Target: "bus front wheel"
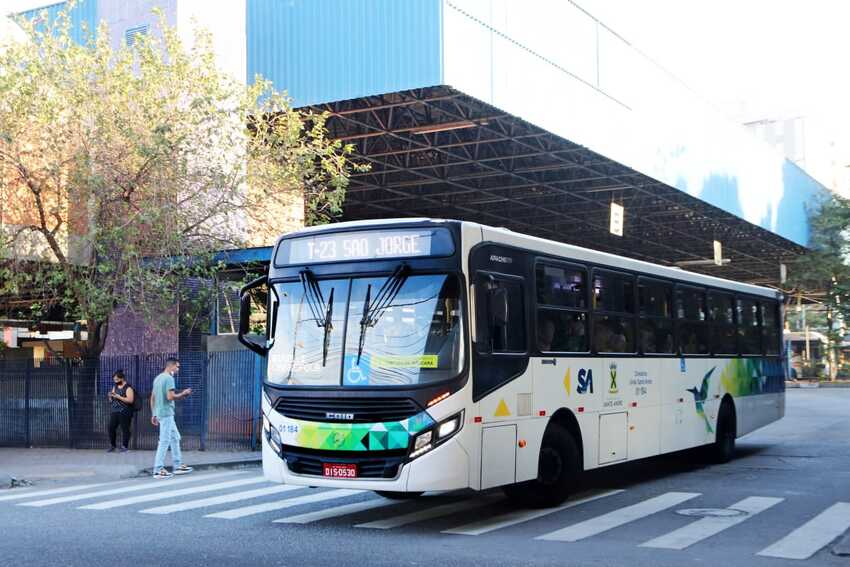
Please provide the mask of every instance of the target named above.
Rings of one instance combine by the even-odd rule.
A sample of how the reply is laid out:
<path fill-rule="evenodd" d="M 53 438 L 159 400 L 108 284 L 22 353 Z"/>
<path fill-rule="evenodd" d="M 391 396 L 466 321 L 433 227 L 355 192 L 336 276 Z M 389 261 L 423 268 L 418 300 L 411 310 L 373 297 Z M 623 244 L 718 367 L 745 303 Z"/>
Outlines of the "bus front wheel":
<path fill-rule="evenodd" d="M 533 480 L 504 487 L 503 490 L 508 497 L 519 504 L 532 507 L 549 507 L 561 504 L 574 491 L 580 470 L 580 458 L 577 444 L 570 432 L 557 423 L 550 423 L 543 437 L 538 466 L 538 477 Z"/>

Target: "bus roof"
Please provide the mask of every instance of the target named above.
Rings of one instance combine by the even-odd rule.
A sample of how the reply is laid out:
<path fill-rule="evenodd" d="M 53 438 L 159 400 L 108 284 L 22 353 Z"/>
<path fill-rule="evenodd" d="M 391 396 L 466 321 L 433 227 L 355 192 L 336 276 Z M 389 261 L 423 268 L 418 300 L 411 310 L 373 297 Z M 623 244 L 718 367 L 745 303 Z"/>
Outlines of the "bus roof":
<path fill-rule="evenodd" d="M 559 256 L 579 261 L 583 261 L 616 269 L 623 269 L 681 281 L 773 298 L 781 297 L 781 293 L 775 289 L 735 281 L 644 261 L 520 233 L 504 228 L 490 226 L 468 221 L 419 217 L 421 218 L 398 218 L 352 221 L 309 227 L 285 235 L 279 240 L 301 234 L 359 228 L 389 226 L 401 224 L 436 223 L 458 223 L 470 227 L 475 227 L 481 230 L 483 240 L 534 250 L 544 254 Z"/>

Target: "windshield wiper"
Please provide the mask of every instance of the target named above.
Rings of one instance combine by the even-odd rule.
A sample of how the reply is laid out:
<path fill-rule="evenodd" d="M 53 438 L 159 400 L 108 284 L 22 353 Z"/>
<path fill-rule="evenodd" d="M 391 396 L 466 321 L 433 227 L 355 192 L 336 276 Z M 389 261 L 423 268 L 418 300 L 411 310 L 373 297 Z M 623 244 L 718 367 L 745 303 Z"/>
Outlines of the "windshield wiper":
<path fill-rule="evenodd" d="M 327 305 L 325 305 L 324 298 L 318 281 L 314 274 L 309 270 L 304 270 L 299 274 L 302 285 L 304 289 L 306 301 L 311 311 L 314 320 L 319 328 L 324 328 L 323 343 L 323 350 L 322 367 L 326 366 L 326 363 L 330 340 L 330 334 L 333 328 L 332 321 L 334 292 L 335 288 L 332 288 L 329 296 Z"/>
<path fill-rule="evenodd" d="M 370 303 L 372 285 L 368 284 L 363 309 L 363 314 L 360 323 L 360 332 L 356 364 L 359 365 L 365 343 L 366 331 L 369 327 L 374 327 L 387 309 L 395 299 L 407 280 L 410 269 L 408 265 L 402 263 L 385 282 L 377 292 L 374 304 Z"/>

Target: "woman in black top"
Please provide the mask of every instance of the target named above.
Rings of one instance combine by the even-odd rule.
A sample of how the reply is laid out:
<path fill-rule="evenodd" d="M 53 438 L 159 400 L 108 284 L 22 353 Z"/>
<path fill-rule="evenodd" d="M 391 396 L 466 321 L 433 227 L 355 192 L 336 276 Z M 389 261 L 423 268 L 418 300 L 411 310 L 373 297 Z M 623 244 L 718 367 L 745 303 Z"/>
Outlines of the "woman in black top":
<path fill-rule="evenodd" d="M 127 452 L 130 438 L 130 426 L 133 414 L 133 405 L 135 394 L 134 388 L 126 382 L 124 374 L 122 370 L 118 370 L 113 375 L 114 387 L 108 395 L 111 403 L 111 412 L 109 424 L 109 428 L 110 448 L 107 452 L 114 452 L 116 448 L 117 427 L 120 425 L 122 429 L 122 445 L 121 452 Z"/>

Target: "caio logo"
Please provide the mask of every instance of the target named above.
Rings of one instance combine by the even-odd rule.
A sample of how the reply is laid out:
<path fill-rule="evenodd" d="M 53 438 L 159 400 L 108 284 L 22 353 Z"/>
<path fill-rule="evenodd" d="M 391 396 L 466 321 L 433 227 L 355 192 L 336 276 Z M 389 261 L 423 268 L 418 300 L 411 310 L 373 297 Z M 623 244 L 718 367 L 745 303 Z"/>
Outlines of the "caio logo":
<path fill-rule="evenodd" d="M 577 388 L 576 390 L 578 394 L 593 393 L 593 378 L 591 369 L 579 369 L 577 376 Z"/>

